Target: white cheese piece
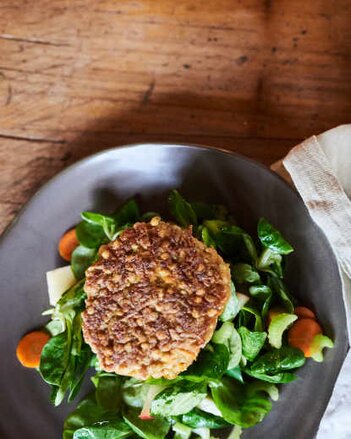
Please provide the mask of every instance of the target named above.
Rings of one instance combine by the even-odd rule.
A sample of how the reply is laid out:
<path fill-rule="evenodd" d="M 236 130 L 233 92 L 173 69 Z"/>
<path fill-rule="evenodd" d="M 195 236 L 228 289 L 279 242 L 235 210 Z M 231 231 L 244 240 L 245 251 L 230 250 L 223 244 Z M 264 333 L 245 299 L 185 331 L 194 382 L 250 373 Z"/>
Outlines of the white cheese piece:
<path fill-rule="evenodd" d="M 49 301 L 50 305 L 55 306 L 58 301 L 66 290 L 73 286 L 77 281 L 72 271 L 70 266 L 64 266 L 48 272 L 46 274 L 48 289 Z"/>

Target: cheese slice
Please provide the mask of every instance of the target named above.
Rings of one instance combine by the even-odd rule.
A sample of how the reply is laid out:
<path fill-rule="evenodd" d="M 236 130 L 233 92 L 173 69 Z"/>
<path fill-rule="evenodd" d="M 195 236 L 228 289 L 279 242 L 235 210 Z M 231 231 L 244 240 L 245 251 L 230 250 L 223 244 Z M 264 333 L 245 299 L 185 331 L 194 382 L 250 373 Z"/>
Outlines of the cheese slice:
<path fill-rule="evenodd" d="M 66 290 L 73 286 L 77 281 L 72 271 L 70 265 L 62 267 L 49 271 L 46 274 L 48 289 L 49 301 L 50 305 L 55 306 L 58 301 Z"/>

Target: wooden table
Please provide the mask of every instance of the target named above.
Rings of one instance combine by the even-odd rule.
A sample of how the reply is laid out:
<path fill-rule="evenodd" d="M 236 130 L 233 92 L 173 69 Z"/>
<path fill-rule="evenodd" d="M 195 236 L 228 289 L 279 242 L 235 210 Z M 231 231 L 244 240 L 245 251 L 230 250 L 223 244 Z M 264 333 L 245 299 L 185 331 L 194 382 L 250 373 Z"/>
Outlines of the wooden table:
<path fill-rule="evenodd" d="M 351 108 L 351 1 L 260 0 L 127 0 L 123 1 L 101 0 L 72 1 L 56 0 L 2 0 L 0 7 L 0 229 L 4 228 L 34 191 L 50 177 L 69 164 L 91 153 L 116 145 L 154 140 L 197 143 L 224 147 L 269 164 L 282 156 L 295 144 L 304 138 L 350 120 Z"/>

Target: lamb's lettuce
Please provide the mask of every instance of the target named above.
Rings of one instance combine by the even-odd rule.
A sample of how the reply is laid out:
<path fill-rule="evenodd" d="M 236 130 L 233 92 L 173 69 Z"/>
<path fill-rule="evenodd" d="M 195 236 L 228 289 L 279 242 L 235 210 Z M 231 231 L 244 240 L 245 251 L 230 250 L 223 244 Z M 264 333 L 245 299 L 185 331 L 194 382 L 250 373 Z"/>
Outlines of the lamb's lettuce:
<path fill-rule="evenodd" d="M 227 370 L 232 369 L 238 366 L 242 357 L 242 343 L 241 338 L 238 332 L 235 328 L 233 323 L 229 322 L 225 322 L 214 334 L 212 338 L 212 342 L 216 345 L 224 345 L 228 349 L 229 355 L 227 366 Z"/>
<path fill-rule="evenodd" d="M 168 196 L 168 200 L 169 208 L 174 218 L 176 219 L 177 223 L 183 227 L 186 227 L 191 225 L 196 226 L 197 224 L 197 217 L 193 209 L 192 205 L 188 202 L 181 196 L 177 190 L 172 190 Z"/>
<path fill-rule="evenodd" d="M 206 384 L 200 383 L 193 383 L 185 380 L 167 388 L 156 396 L 151 405 L 151 411 L 152 415 L 165 417 L 181 415 L 190 411 L 196 407 L 207 395 L 207 388 Z"/>
<path fill-rule="evenodd" d="M 145 421 L 139 418 L 139 413 L 136 409 L 129 408 L 124 411 L 123 415 L 123 419 L 134 433 L 139 437 L 146 439 L 164 439 L 169 431 L 171 424 L 169 420 L 164 417 L 160 417 Z"/>
<path fill-rule="evenodd" d="M 250 387 L 239 383 L 228 378 L 223 378 L 221 382 L 216 384 L 211 385 L 211 391 L 213 399 L 215 403 L 221 412 L 223 417 L 228 423 L 240 426 L 240 427 L 247 428 L 259 423 L 272 408 L 272 404 L 266 396 L 260 391 L 249 391 Z"/>
<path fill-rule="evenodd" d="M 241 338 L 242 344 L 242 352 L 246 359 L 251 361 L 254 360 L 263 347 L 266 340 L 267 336 L 266 332 L 257 332 L 248 330 L 246 327 L 243 326 L 238 328 L 238 332 Z"/>
<path fill-rule="evenodd" d="M 168 199 L 170 211 L 175 221 L 182 227 L 192 226 L 194 236 L 216 250 L 230 267 L 232 278 L 239 290 L 231 283 L 231 294 L 210 342 L 202 349 L 193 364 L 172 380 L 150 377 L 144 381 L 105 372 L 99 368 L 98 362 L 83 338 L 81 313 L 85 307 L 84 277 L 86 269 L 96 260 L 99 247 L 117 238 L 123 230 L 138 221 L 148 221 L 158 213 L 150 212 L 141 215 L 136 200 L 129 200 L 113 213 L 82 212 L 82 220 L 75 229 L 80 244 L 73 253 L 71 265 L 78 282 L 63 295 L 51 313 L 53 318 L 47 326 L 52 337 L 43 349 L 39 369 L 43 379 L 52 386 L 51 400 L 56 405 L 62 402 L 67 394 L 69 402 L 76 396 L 89 367 L 94 366 L 98 371 L 92 379 L 96 390 L 81 401 L 64 423 L 63 439 L 118 439 L 127 438 L 162 439 L 171 435 L 174 439 L 188 439 L 195 436 L 210 439 L 210 430 L 234 425 L 230 438 L 238 438 L 242 429 L 255 425 L 263 419 L 280 395 L 276 384 L 291 382 L 296 379 L 295 371 L 304 365 L 306 359 L 301 351 L 287 345 L 285 331 L 297 317 L 293 314 L 295 303 L 283 280 L 285 257 L 294 250 L 280 232 L 265 219 L 259 221 L 257 231 L 258 241 L 254 240 L 245 230 L 237 226 L 225 207 L 201 202 L 187 202 L 177 190 L 172 190 Z M 314 338 L 311 349 L 312 357 L 317 361 L 322 361 L 322 348 L 334 346 L 329 338 L 321 334 Z M 272 306 L 283 306 L 286 312 L 272 318 L 267 329 L 267 316 Z"/>
<path fill-rule="evenodd" d="M 225 322 L 234 319 L 240 310 L 240 303 L 236 294 L 235 287 L 233 282 L 231 282 L 231 294 L 223 312 L 219 318 L 222 322 Z"/>
<path fill-rule="evenodd" d="M 303 366 L 306 360 L 304 356 L 303 352 L 298 349 L 289 346 L 285 346 L 281 348 L 269 351 L 258 358 L 254 362 L 251 366 L 251 371 L 256 373 L 267 374 L 275 374 L 289 370 L 298 368 Z"/>
<path fill-rule="evenodd" d="M 287 242 L 280 232 L 269 223 L 264 217 L 259 220 L 258 226 L 257 233 L 258 231 L 258 236 L 263 246 L 268 248 L 279 254 L 285 255 L 290 253 L 293 251 L 293 247 Z"/>

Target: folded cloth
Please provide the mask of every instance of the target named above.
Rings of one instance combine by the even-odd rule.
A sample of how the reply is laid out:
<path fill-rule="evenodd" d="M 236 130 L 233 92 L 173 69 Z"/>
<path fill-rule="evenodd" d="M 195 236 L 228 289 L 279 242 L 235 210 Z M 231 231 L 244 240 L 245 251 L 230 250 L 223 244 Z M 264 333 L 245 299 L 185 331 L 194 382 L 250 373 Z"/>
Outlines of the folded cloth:
<path fill-rule="evenodd" d="M 305 204 L 312 218 L 324 232 L 330 242 L 339 264 L 340 273 L 343 284 L 343 295 L 347 319 L 349 342 L 351 338 L 351 177 L 351 124 L 340 126 L 317 136 L 313 136 L 291 150 L 285 158 L 270 167 L 284 178 L 297 189 Z M 349 351 L 337 380 L 333 393 L 317 434 L 317 439 L 351 439 L 351 351 Z"/>

